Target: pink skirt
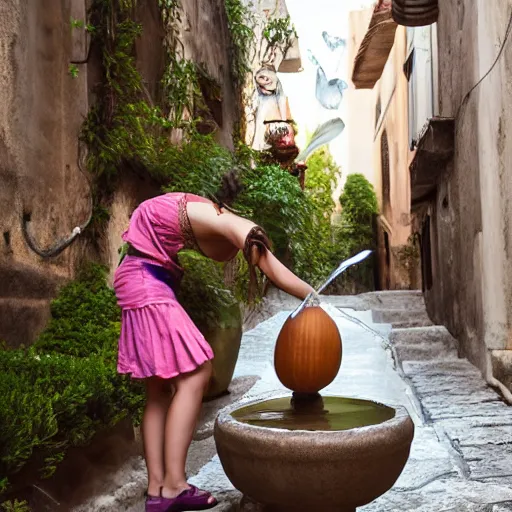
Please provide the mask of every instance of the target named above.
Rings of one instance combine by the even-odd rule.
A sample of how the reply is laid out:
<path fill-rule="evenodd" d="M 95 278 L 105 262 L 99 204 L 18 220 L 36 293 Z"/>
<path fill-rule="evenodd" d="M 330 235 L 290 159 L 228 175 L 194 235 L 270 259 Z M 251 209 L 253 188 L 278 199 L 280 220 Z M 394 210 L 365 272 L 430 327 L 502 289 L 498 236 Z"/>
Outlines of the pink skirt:
<path fill-rule="evenodd" d="M 127 255 L 115 273 L 114 288 L 122 314 L 121 330 L 118 355 L 118 373 L 131 374 L 132 378 L 140 379 L 156 376 L 167 379 L 192 371 L 213 358 L 213 352 L 210 346 L 178 301 L 173 290 L 173 276 L 167 270 L 144 259 Z"/>

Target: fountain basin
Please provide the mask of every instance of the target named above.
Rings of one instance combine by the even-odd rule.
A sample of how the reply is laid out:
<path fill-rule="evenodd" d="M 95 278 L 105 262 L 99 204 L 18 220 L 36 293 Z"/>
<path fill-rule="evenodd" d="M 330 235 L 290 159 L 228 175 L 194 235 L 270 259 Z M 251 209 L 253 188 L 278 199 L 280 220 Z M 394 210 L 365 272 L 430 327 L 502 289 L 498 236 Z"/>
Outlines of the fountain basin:
<path fill-rule="evenodd" d="M 319 410 L 318 403 L 309 419 L 293 418 L 292 409 L 283 406 L 288 397 L 274 400 L 249 402 L 242 407 L 233 406 L 221 412 L 216 421 L 214 433 L 218 454 L 226 475 L 237 489 L 252 500 L 263 505 L 265 510 L 279 512 L 292 511 L 352 512 L 388 491 L 399 477 L 408 459 L 414 434 L 414 425 L 405 408 L 399 406 L 394 409 L 372 401 L 326 396 Z M 354 418 L 340 422 L 339 414 L 332 416 L 336 400 L 341 400 Z M 356 419 L 358 406 L 363 412 L 361 422 Z"/>

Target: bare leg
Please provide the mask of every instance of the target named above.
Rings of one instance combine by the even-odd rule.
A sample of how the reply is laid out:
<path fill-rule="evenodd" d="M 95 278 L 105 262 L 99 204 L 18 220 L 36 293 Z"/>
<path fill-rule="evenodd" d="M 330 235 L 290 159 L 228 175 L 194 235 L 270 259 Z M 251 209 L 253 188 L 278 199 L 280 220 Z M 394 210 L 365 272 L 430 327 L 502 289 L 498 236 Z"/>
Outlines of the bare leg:
<path fill-rule="evenodd" d="M 157 496 L 160 494 L 160 489 L 164 484 L 164 478 L 165 474 L 164 465 L 164 438 L 166 417 L 172 397 L 172 388 L 169 381 L 164 380 L 157 377 L 151 377 L 146 380 L 146 402 L 142 424 L 142 430 L 144 450 L 148 474 L 148 495 Z"/>
<path fill-rule="evenodd" d="M 165 471 L 163 497 L 172 498 L 189 487 L 186 480 L 185 468 L 187 453 L 195 430 L 204 392 L 211 374 L 211 363 L 207 362 L 193 372 L 181 375 L 173 381 L 176 391 L 168 411 L 165 429 Z"/>

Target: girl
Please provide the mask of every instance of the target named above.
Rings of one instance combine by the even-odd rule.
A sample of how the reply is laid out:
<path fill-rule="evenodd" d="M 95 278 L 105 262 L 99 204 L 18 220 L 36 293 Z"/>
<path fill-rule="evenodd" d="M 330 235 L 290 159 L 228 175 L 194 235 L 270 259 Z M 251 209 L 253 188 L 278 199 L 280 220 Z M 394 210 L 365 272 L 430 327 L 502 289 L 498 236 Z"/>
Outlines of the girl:
<path fill-rule="evenodd" d="M 177 301 L 174 291 L 183 274 L 176 260 L 180 249 L 194 249 L 217 261 L 228 261 L 241 250 L 249 263 L 252 289 L 257 284 L 255 266 L 259 267 L 276 286 L 301 299 L 313 292 L 313 288 L 297 277 L 276 259 L 269 249 L 268 239 L 264 231 L 253 223 L 230 212 L 226 205 L 232 202 L 241 188 L 233 171 L 223 178 L 223 186 L 214 202 L 196 195 L 181 193 L 169 193 L 143 202 L 134 212 L 123 238 L 128 244 L 128 253 L 115 273 L 114 288 L 122 313 L 122 324 L 119 344 L 118 371 L 146 381 L 146 403 L 142 425 L 144 450 L 148 474 L 146 512 L 172 512 L 209 509 L 218 503 L 211 494 L 188 484 L 185 473 L 185 462 L 200 410 L 203 394 L 211 373 L 212 349 Z"/>

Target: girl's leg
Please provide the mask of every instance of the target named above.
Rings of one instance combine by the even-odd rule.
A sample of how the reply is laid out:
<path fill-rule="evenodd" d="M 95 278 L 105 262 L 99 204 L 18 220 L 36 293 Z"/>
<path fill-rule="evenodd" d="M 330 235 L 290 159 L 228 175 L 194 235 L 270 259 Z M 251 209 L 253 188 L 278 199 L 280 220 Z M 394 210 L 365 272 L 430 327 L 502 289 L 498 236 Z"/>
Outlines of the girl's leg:
<path fill-rule="evenodd" d="M 157 496 L 160 494 L 160 489 L 164 484 L 164 478 L 165 474 L 164 465 L 164 445 L 165 425 L 166 417 L 172 397 L 172 388 L 169 381 L 156 377 L 146 378 L 146 402 L 142 424 L 142 430 L 144 451 L 148 474 L 148 495 Z"/>
<path fill-rule="evenodd" d="M 168 411 L 165 429 L 165 471 L 163 496 L 171 498 L 190 486 L 186 482 L 185 467 L 187 454 L 196 426 L 198 417 L 201 407 L 203 395 L 211 374 L 211 363 L 207 362 L 193 372 L 181 375 L 173 380 L 176 391 Z"/>

